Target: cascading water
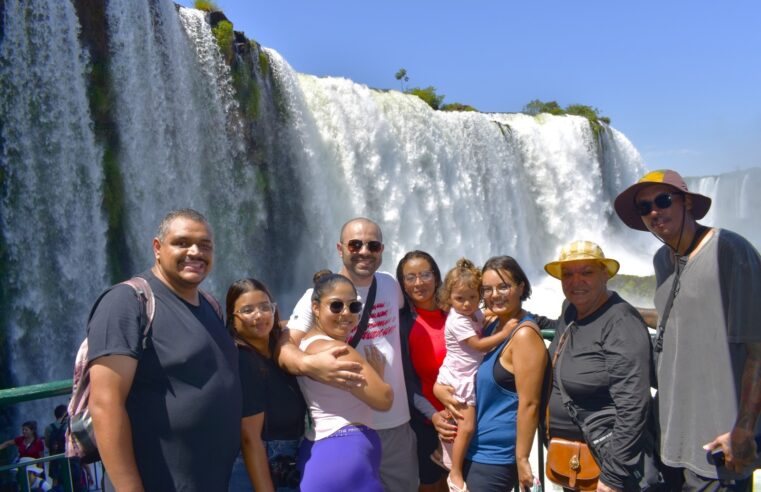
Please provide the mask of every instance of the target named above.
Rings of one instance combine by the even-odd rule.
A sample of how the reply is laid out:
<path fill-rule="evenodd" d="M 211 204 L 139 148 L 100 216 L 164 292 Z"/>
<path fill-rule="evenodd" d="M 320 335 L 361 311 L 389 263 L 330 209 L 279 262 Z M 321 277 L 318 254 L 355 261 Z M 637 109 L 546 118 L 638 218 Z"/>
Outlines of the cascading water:
<path fill-rule="evenodd" d="M 544 115 L 537 117 L 515 114 L 446 113 L 433 111 L 420 99 L 395 92 L 375 91 L 346 79 L 296 75 L 276 53 L 269 51 L 275 74 L 287 95 L 292 122 L 290 136 L 293 146 L 304 150 L 298 155 L 303 203 L 313 228 L 306 231 L 312 255 L 299 255 L 301 269 L 314 270 L 328 265 L 337 266 L 337 260 L 331 253 L 341 223 L 352 216 L 366 215 L 377 219 L 384 230 L 386 268 L 391 270 L 406 250 L 421 248 L 432 252 L 445 269 L 463 254 L 480 263 L 495 254 L 509 254 L 519 259 L 531 278 L 544 279 L 543 264 L 554 257 L 562 244 L 579 237 L 597 241 L 624 263 L 624 271 L 647 274 L 651 272 L 650 257 L 653 247 L 618 225 L 612 214 L 612 197 L 644 171 L 640 157 L 622 134 L 608 127 L 601 135 L 603 151 L 600 158 L 594 134 L 585 118 Z M 536 295 L 540 311 L 552 313 L 559 309 L 558 295 Z M 640 251 L 632 246 L 632 242 L 645 245 Z"/>
<path fill-rule="evenodd" d="M 741 234 L 754 244 L 757 248 L 761 248 L 761 216 L 759 212 L 761 208 L 761 168 L 753 168 L 715 176 L 686 178 L 687 183 L 690 190 L 712 197 L 714 203 L 706 216 L 701 222 L 707 225 L 725 228 Z"/>
<path fill-rule="evenodd" d="M 215 229 L 217 244 L 214 272 L 205 286 L 221 297 L 230 280 L 253 274 L 270 285 L 286 316 L 316 269 L 340 266 L 334 248 L 342 222 L 356 215 L 369 215 L 382 225 L 386 245 L 384 270 L 392 270 L 404 251 L 417 248 L 429 250 L 446 269 L 462 255 L 480 263 L 493 254 L 515 255 L 536 285 L 530 308 L 551 315 L 560 308 L 558 281 L 547 279 L 541 267 L 570 239 L 585 238 L 600 242 L 608 255 L 620 259 L 624 273 L 651 274 L 650 256 L 659 244 L 653 237 L 626 229 L 612 213 L 612 198 L 645 171 L 638 153 L 621 133 L 606 125 L 596 137 L 585 118 L 569 116 L 437 112 L 412 95 L 370 89 L 349 80 L 297 74 L 276 52 L 248 43 L 237 55 L 248 71 L 226 64 L 204 13 L 174 6 L 169 0 L 109 0 L 105 4 L 109 79 L 109 117 L 115 131 L 106 144 L 122 181 L 125 248 L 119 248 L 134 274 L 151 265 L 150 241 L 160 218 L 171 208 L 194 207 L 206 214 Z M 105 240 L 110 226 L 101 210 L 113 213 L 104 188 L 104 152 L 95 141 L 87 94 L 87 58 L 78 38 L 78 20 L 70 0 L 6 1 L 0 53 L 0 166 L 3 270 L 2 329 L 9 339 L 12 371 L 16 383 L 27 384 L 67 378 L 91 303 L 110 280 L 106 260 L 117 248 Z M 716 198 L 707 220 L 737 230 L 759 245 L 758 189 L 760 170 L 692 181 L 689 185 Z M 241 104 L 240 80 L 247 80 L 255 100 Z"/>
<path fill-rule="evenodd" d="M 230 75 L 202 11 L 177 7 L 169 0 L 153 1 L 109 0 L 107 7 L 111 54 L 111 69 L 116 95 L 116 124 L 121 145 L 119 158 L 129 211 L 127 225 L 134 267 L 138 270 L 152 265 L 151 240 L 160 219 L 168 210 L 184 207 L 195 208 L 205 213 L 221 241 L 217 241 L 217 258 L 236 258 L 236 262 L 217 262 L 207 287 L 218 293 L 237 275 L 250 269 L 254 259 L 247 240 L 260 221 L 260 212 L 252 186 L 251 169 L 240 165 L 244 149 L 240 134 L 240 123 L 235 116 L 237 108 L 230 82 Z"/>
<path fill-rule="evenodd" d="M 2 284 L 2 331 L 9 336 L 3 350 L 9 358 L 0 361 L 6 383 L 24 385 L 65 378 L 71 372 L 73 351 L 83 337 L 83 322 L 93 301 L 106 282 L 106 224 L 101 210 L 102 192 L 102 150 L 96 145 L 88 105 L 85 76 L 87 57 L 78 41 L 79 23 L 72 4 L 67 0 L 36 0 L 25 2 L 4 2 L 6 19 L 0 54 L 0 180 L 2 187 L 0 214 L 4 247 Z M 52 419 L 52 403 L 36 402 L 18 407 L 19 416 L 41 418 L 40 425 Z"/>

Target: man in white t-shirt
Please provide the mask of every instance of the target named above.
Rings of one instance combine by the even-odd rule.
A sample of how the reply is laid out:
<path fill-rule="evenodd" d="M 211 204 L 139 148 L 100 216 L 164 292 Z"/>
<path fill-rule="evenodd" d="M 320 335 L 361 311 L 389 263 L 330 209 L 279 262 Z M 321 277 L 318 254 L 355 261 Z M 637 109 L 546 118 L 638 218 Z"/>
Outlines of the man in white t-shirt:
<path fill-rule="evenodd" d="M 374 277 L 377 283 L 375 300 L 371 309 L 367 328 L 356 349 L 363 354 L 365 346 L 375 345 L 387 359 L 383 379 L 392 386 L 395 398 L 391 409 L 385 412 L 374 412 L 372 427 L 378 430 L 382 443 L 381 478 L 386 492 L 415 492 L 418 488 L 418 474 L 415 436 L 408 424 L 410 419 L 406 393 L 401 355 L 398 312 L 403 302 L 403 293 L 393 276 L 377 271 L 382 262 L 383 243 L 380 227 L 370 219 L 356 218 L 347 222 L 342 228 L 337 249 L 343 265 L 339 273 L 350 279 L 358 290 L 359 301 L 365 301 Z M 335 360 L 342 352 L 334 350 L 320 354 L 306 355 L 298 349 L 298 344 L 312 325 L 311 299 L 312 289 L 308 289 L 296 305 L 284 331 L 278 361 L 282 367 L 293 374 L 304 375 L 333 384 L 352 384 L 359 376 L 353 372 L 356 368 L 350 363 Z M 352 331 L 347 340 L 354 336 Z"/>

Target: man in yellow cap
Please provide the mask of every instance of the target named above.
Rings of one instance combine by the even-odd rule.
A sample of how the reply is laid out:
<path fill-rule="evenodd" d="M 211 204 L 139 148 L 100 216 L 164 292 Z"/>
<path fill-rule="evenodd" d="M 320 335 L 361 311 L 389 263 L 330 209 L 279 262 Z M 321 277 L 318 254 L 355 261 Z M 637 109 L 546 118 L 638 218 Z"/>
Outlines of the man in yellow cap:
<path fill-rule="evenodd" d="M 758 452 L 754 439 L 761 429 L 758 424 L 761 407 L 761 259 L 757 250 L 744 238 L 730 231 L 703 226 L 697 222 L 705 216 L 711 205 L 711 198 L 689 191 L 681 176 L 673 170 L 652 171 L 621 193 L 615 200 L 615 210 L 623 222 L 633 229 L 652 232 L 664 245 L 655 253 L 654 264 L 657 282 L 655 302 L 659 318 L 657 335 L 654 343 L 658 389 L 656 410 L 658 414 L 661 459 L 664 465 L 663 475 L 673 490 L 750 490 L 753 464 Z M 725 456 L 725 467 L 709 463 L 707 452 L 722 451 Z"/>

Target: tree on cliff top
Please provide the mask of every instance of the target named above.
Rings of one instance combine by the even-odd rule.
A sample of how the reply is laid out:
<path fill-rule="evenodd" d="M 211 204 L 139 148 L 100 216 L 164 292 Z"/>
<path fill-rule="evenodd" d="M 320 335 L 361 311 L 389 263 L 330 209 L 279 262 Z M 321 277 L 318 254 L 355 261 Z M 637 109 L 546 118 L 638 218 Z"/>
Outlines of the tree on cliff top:
<path fill-rule="evenodd" d="M 405 83 L 409 81 L 409 76 L 407 75 L 407 71 L 405 68 L 401 68 L 396 72 L 395 76 L 396 80 L 400 81 L 400 85 L 402 93 L 403 92 L 405 92 Z"/>
<path fill-rule="evenodd" d="M 220 10 L 218 6 L 214 2 L 210 0 L 195 0 L 194 4 L 194 8 L 204 11 L 209 12 L 215 12 Z"/>

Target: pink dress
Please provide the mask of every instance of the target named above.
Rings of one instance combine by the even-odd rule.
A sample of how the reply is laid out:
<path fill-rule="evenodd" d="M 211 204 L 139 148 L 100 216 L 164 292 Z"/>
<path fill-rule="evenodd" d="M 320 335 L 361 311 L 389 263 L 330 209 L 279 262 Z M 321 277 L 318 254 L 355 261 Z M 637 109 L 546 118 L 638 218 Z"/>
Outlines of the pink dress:
<path fill-rule="evenodd" d="M 437 383 L 454 387 L 456 397 L 465 404 L 475 407 L 475 375 L 484 356 L 480 351 L 470 348 L 465 342 L 468 338 L 481 335 L 484 317 L 482 312 L 478 310 L 471 316 L 465 316 L 452 309 L 449 313 L 445 325 L 446 356 L 439 371 Z"/>

